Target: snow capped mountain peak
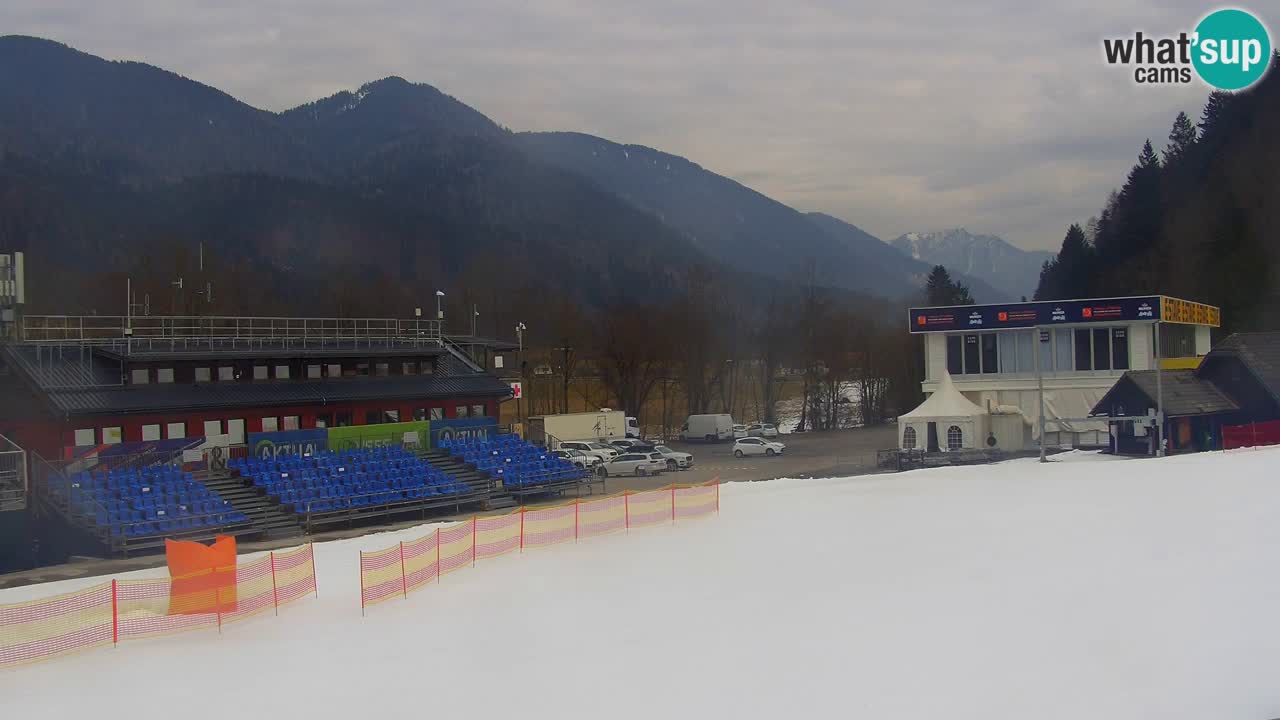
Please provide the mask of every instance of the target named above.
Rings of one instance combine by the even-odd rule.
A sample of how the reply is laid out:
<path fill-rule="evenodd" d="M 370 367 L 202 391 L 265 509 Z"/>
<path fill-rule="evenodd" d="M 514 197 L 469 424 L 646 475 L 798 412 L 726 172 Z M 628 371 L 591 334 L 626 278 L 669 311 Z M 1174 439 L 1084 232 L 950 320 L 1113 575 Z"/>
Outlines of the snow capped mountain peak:
<path fill-rule="evenodd" d="M 1015 298 L 1034 294 L 1041 266 L 1053 254 L 1041 251 L 1025 251 L 994 235 L 972 233 L 961 226 L 932 232 L 908 232 L 891 241 L 890 245 L 915 259 L 945 266 L 949 271 L 979 278 Z"/>

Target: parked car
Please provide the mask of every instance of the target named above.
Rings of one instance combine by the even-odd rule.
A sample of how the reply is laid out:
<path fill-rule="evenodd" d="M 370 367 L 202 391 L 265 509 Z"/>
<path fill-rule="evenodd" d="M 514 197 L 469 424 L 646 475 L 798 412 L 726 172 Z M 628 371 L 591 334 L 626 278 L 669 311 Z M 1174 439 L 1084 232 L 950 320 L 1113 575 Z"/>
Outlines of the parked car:
<path fill-rule="evenodd" d="M 739 458 L 749 455 L 760 455 L 773 456 L 782 454 L 785 449 L 784 443 L 749 437 L 738 439 L 735 443 L 733 449 L 734 456 Z"/>
<path fill-rule="evenodd" d="M 579 450 L 561 448 L 551 453 L 571 463 L 580 468 L 588 470 L 593 470 L 604 462 L 602 459 L 595 455 L 589 455 Z"/>
<path fill-rule="evenodd" d="M 608 443 L 623 453 L 630 452 L 653 452 L 655 447 L 653 443 L 647 441 L 635 439 L 616 439 Z"/>
<path fill-rule="evenodd" d="M 775 425 L 768 423 L 754 423 L 747 426 L 746 430 L 749 437 L 756 437 L 771 438 L 778 437 L 779 433 Z"/>
<path fill-rule="evenodd" d="M 659 474 L 667 468 L 666 462 L 656 453 L 651 454 L 641 453 L 626 453 L 603 465 L 605 473 L 609 476 L 633 475 L 642 476 Z"/>
<path fill-rule="evenodd" d="M 704 440 L 710 442 L 733 439 L 733 420 L 730 414 L 701 414 L 697 415 L 690 415 L 680 430 L 679 439 L 684 440 Z"/>
<path fill-rule="evenodd" d="M 734 424 L 732 427 L 732 434 L 734 439 L 748 437 L 748 430 L 746 425 L 742 424 Z"/>
<path fill-rule="evenodd" d="M 621 452 L 617 449 L 601 443 L 588 441 L 562 441 L 557 449 L 574 450 L 600 458 L 602 462 L 607 462 L 617 457 Z"/>
<path fill-rule="evenodd" d="M 679 469 L 687 469 L 693 466 L 693 456 L 688 453 L 675 451 L 664 445 L 654 446 L 654 451 L 662 456 L 666 463 L 668 471 L 675 471 Z"/>

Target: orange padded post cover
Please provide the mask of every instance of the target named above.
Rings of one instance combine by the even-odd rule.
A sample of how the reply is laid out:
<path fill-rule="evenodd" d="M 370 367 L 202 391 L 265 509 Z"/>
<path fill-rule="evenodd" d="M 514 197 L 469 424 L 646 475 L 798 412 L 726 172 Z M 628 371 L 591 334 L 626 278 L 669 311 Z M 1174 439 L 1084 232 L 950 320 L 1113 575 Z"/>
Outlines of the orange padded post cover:
<path fill-rule="evenodd" d="M 213 545 L 207 546 L 199 542 L 166 540 L 166 557 L 171 580 L 169 614 L 230 613 L 236 610 L 236 542 L 234 536 L 217 536 Z"/>

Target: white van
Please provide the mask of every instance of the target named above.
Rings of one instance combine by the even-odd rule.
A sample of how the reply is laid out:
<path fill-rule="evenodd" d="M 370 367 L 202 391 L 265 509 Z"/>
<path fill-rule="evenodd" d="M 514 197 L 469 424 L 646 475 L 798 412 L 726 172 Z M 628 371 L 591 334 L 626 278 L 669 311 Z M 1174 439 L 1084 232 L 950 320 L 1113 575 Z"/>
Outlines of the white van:
<path fill-rule="evenodd" d="M 734 439 L 733 418 L 728 414 L 702 414 L 698 415 L 690 415 L 680 431 L 679 436 L 680 440 L 692 440 L 721 441 Z"/>

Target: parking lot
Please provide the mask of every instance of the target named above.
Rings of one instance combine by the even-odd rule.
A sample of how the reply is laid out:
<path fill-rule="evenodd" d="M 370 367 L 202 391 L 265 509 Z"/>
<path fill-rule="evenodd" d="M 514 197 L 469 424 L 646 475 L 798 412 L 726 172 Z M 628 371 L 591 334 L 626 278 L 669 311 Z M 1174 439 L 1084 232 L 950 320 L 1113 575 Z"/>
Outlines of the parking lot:
<path fill-rule="evenodd" d="M 694 455 L 694 468 L 652 477 L 610 477 L 607 484 L 608 492 L 651 489 L 673 483 L 701 483 L 717 478 L 724 482 L 765 480 L 784 477 L 831 477 L 875 472 L 876 450 L 897 446 L 896 426 L 887 425 L 869 428 L 785 435 L 776 439 L 786 444 L 786 451 L 777 457 L 754 456 L 735 458 L 732 451 L 733 443 L 679 442 L 666 443 L 669 448 Z"/>

